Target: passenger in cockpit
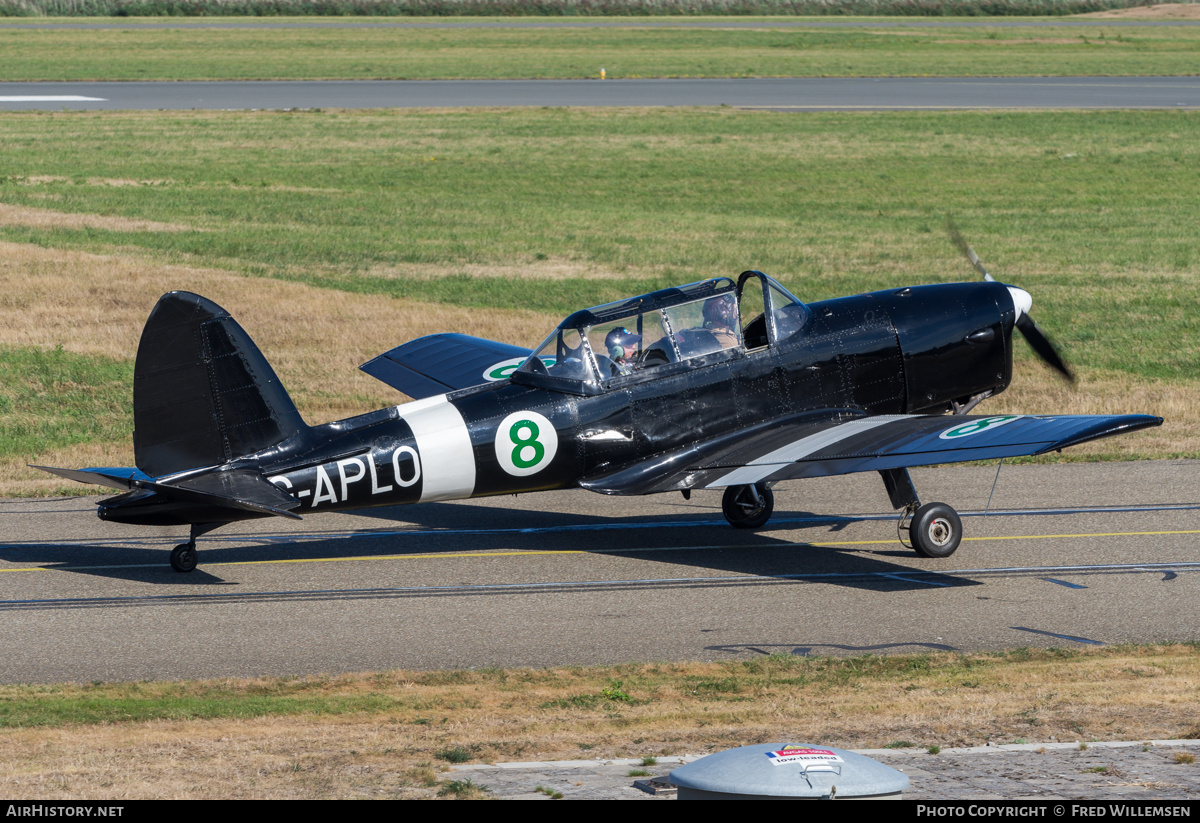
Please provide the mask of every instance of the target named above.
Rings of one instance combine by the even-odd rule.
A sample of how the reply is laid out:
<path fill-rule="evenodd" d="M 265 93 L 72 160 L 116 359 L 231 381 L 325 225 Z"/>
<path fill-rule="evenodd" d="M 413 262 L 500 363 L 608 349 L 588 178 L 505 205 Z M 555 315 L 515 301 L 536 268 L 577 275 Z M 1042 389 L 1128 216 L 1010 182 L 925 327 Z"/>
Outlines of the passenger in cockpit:
<path fill-rule="evenodd" d="M 629 374 L 633 372 L 637 354 L 637 347 L 642 338 L 641 335 L 632 332 L 623 327 L 617 327 L 608 332 L 605 338 L 605 345 L 608 350 L 608 355 L 619 374 Z"/>
<path fill-rule="evenodd" d="M 711 298 L 705 302 L 703 309 L 704 329 L 712 333 L 722 348 L 730 348 L 740 344 L 737 329 L 737 313 L 735 300 L 732 295 L 726 294 Z"/>

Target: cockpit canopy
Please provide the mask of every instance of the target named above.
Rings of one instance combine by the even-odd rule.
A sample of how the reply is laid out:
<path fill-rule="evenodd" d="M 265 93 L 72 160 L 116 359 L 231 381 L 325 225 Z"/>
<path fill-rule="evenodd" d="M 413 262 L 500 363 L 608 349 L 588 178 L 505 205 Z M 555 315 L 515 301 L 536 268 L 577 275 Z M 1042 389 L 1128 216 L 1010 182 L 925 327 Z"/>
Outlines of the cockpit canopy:
<path fill-rule="evenodd" d="M 582 394 L 598 394 L 611 388 L 746 354 L 781 342 L 800 331 L 808 320 L 810 310 L 778 283 L 760 272 L 747 271 L 736 281 L 723 277 L 683 285 L 578 311 L 567 317 L 514 374 L 513 381 Z"/>

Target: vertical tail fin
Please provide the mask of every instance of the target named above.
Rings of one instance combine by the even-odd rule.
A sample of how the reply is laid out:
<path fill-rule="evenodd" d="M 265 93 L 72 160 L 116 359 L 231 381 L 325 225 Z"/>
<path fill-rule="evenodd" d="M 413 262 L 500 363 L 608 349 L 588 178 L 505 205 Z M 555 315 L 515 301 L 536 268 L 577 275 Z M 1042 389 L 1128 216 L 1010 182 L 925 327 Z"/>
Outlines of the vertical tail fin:
<path fill-rule="evenodd" d="M 134 379 L 135 459 L 138 467 L 153 477 L 194 468 L 217 465 L 265 449 L 307 428 L 279 379 L 247 333 L 224 309 L 203 297 L 185 292 L 170 292 L 159 299 L 144 328 L 138 348 Z"/>

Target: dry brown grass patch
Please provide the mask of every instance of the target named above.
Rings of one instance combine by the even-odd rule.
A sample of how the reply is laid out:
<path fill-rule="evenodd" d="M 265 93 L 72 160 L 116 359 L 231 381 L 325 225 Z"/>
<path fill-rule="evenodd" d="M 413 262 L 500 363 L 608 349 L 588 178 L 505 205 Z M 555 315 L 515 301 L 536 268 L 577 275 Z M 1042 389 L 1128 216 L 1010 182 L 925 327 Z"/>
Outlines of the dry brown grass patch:
<path fill-rule="evenodd" d="M 79 182 L 84 185 L 121 187 L 130 186 L 154 186 L 163 185 L 173 182 L 167 179 L 147 179 L 139 180 L 124 178 L 88 178 Z M 30 186 L 58 183 L 73 183 L 78 182 L 73 178 L 62 175 L 30 175 L 26 176 L 10 176 L 9 181 L 17 185 Z"/>
<path fill-rule="evenodd" d="M 1155 20 L 1160 19 L 1172 19 L 1189 20 L 1200 19 L 1200 4 L 1192 3 L 1166 3 L 1146 6 L 1141 6 L 1075 15 L 1082 18 L 1130 18 Z"/>
<path fill-rule="evenodd" d="M 93 495 L 99 493 L 97 488 L 59 478 L 28 467 L 28 460 L 21 457 L 11 457 L 0 460 L 0 497 L 58 496 L 63 495 Z M 81 444 L 36 455 L 38 465 L 77 467 L 134 466 L 132 440 L 122 442 Z"/>
<path fill-rule="evenodd" d="M 197 229 L 184 225 L 91 214 L 69 213 L 0 203 L 0 225 L 19 226 L 43 229 L 48 228 L 93 229 L 120 231 L 169 232 L 196 231 Z"/>
<path fill-rule="evenodd" d="M 16 730 L 0 738 L 0 759 L 6 766 L 0 785 L 10 796 L 55 798 L 174 799 L 203 797 L 216 799 L 399 798 L 419 796 L 401 772 L 414 767 L 411 759 L 394 755 L 399 738 L 382 723 L 336 722 L 313 724 L 298 718 L 238 721 L 154 722 L 117 726 L 100 726 L 53 730 Z"/>
<path fill-rule="evenodd" d="M 228 309 L 253 337 L 288 388 L 307 422 L 315 424 L 358 414 L 405 400 L 404 396 L 358 370 L 359 364 L 409 339 L 451 330 L 533 347 L 559 319 L 529 311 L 471 309 L 320 289 L 302 284 L 247 277 L 217 269 L 161 264 L 143 258 L 46 249 L 26 244 L 0 243 L 0 345 L 53 349 L 58 346 L 69 352 L 118 359 L 133 359 L 145 320 L 160 295 L 173 289 L 200 293 Z M 61 494 L 63 484 L 12 460 L 0 464 L 0 494 Z M 129 465 L 125 444 L 96 444 L 93 465 Z M 61 465 L 81 465 L 77 448 L 65 455 L 38 455 L 41 461 L 66 460 Z"/>
<path fill-rule="evenodd" d="M 1076 458 L 1100 456 L 1130 458 L 1148 455 L 1163 456 L 1193 456 L 1200 453 L 1200 381 L 1178 381 L 1171 383 L 1115 372 L 1085 372 L 1078 375 L 1078 383 L 1072 388 L 1046 367 L 1024 359 L 1014 364 L 1014 375 L 1011 387 L 999 397 L 985 401 L 974 412 L 985 414 L 1019 413 L 1028 414 L 1117 414 L 1138 413 L 1162 416 L 1165 422 L 1161 427 L 1097 441 L 1072 448 L 1063 455 Z"/>
<path fill-rule="evenodd" d="M 349 414 L 370 410 L 358 404 L 365 401 L 385 405 L 397 402 L 399 395 L 358 371 L 358 365 L 392 346 L 423 335 L 447 331 L 465 331 L 488 338 L 533 346 L 557 320 L 531 311 L 470 309 L 325 290 L 297 283 L 245 277 L 223 270 L 162 264 L 138 258 L 44 249 L 22 244 L 0 243 L 0 344 L 49 348 L 60 346 L 71 352 L 121 359 L 134 357 L 144 321 L 161 293 L 179 289 L 203 294 L 229 310 L 255 339 L 285 383 L 298 395 L 308 392 L 354 400 L 323 401 L 326 408 L 355 403 Z"/>
<path fill-rule="evenodd" d="M 925 668 L 883 667 L 852 675 L 820 661 L 764 659 L 752 664 L 691 663 L 491 672 L 402 672 L 313 679 L 322 695 L 381 694 L 394 701 L 387 710 L 359 715 L 120 723 L 55 728 L 8 729 L 0 732 L 0 794 L 11 798 L 186 797 L 245 798 L 433 797 L 446 751 L 458 748 L 470 753 L 474 762 L 659 756 L 702 753 L 754 743 L 787 740 L 865 749 L 904 739 L 922 747 L 1007 742 L 1177 738 L 1187 734 L 1200 706 L 1195 684 L 1200 673 L 1200 654 L 1191 646 L 1105 649 L 1062 657 L 1034 652 L 1028 660 L 1017 656 L 930 654 Z M 579 702 L 618 681 L 631 700 Z M 245 693 L 268 691 L 276 684 L 268 679 L 240 682 Z M 226 690 L 236 690 L 240 681 L 221 681 Z"/>

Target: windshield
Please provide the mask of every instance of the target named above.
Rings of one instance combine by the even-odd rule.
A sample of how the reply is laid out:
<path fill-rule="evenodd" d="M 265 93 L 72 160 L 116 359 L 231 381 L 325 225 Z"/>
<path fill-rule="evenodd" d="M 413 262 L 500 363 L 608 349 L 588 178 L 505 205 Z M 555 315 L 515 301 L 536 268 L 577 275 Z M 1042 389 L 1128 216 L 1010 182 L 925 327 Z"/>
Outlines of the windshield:
<path fill-rule="evenodd" d="M 806 326 L 811 314 L 810 310 L 775 280 L 757 271 L 742 272 L 739 281 L 740 320 L 746 348 L 751 351 L 782 343 L 795 336 Z"/>
<path fill-rule="evenodd" d="M 563 379 L 589 382 L 594 380 L 594 373 L 591 368 L 591 358 L 583 337 L 579 330 L 571 328 L 564 329 L 560 328 L 550 335 L 518 371 L 531 374 L 543 374 Z"/>
<path fill-rule="evenodd" d="M 518 370 L 514 378 L 531 377 L 536 384 L 593 394 L 618 378 L 645 373 L 668 364 L 685 362 L 726 351 L 742 349 L 744 344 L 735 283 L 728 278 L 716 278 L 599 306 L 570 315 Z M 758 313 L 762 312 L 763 297 L 758 297 Z"/>

